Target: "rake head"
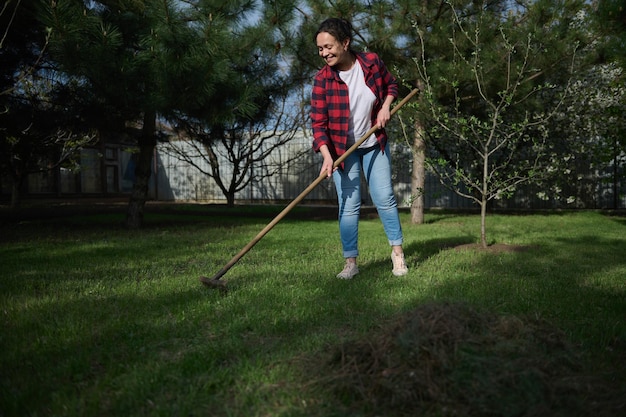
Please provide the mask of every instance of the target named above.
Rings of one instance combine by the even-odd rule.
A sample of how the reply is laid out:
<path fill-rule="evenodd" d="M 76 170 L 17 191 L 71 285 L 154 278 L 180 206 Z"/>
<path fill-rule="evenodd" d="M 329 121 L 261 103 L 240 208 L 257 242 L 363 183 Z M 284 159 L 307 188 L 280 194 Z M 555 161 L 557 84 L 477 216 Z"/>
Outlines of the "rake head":
<path fill-rule="evenodd" d="M 228 292 L 228 288 L 225 281 L 223 281 L 218 278 L 210 278 L 203 276 L 202 275 L 199 279 L 202 284 L 207 287 L 213 289 L 217 289 L 223 293 L 224 293 Z"/>

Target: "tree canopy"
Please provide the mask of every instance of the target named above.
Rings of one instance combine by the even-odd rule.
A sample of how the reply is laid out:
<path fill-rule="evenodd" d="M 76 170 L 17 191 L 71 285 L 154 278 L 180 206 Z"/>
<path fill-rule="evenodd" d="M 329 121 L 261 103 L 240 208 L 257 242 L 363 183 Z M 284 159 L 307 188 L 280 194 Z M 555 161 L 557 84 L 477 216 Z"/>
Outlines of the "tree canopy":
<path fill-rule="evenodd" d="M 462 176 L 474 182 L 486 172 L 477 155 L 489 156 L 489 170 L 498 170 L 498 181 L 488 184 L 488 200 L 510 195 L 521 182 L 504 186 L 503 177 L 516 178 L 558 189 L 556 178 L 550 185 L 541 178 L 545 173 L 568 171 L 567 161 L 593 143 L 595 160 L 617 166 L 624 152 L 623 131 L 618 122 L 614 130 L 600 129 L 600 120 L 615 121 L 624 105 L 621 91 L 613 102 L 605 107 L 563 98 L 570 94 L 588 94 L 595 68 L 606 74 L 597 90 L 610 96 L 612 84 L 618 91 L 623 80 L 625 20 L 622 2 L 615 0 L 564 0 L 475 1 L 459 0 L 338 0 L 334 1 L 240 0 L 68 0 L 23 2 L 7 1 L 0 17 L 3 36 L 0 51 L 4 65 L 0 70 L 3 112 L 2 145 L 6 153 L 20 153 L 8 145 L 21 137 L 22 144 L 34 144 L 34 137 L 53 138 L 53 126 L 61 139 L 95 130 L 134 137 L 137 147 L 136 181 L 127 216 L 128 227 L 140 226 L 159 125 L 194 133 L 204 141 L 209 156 L 211 145 L 232 137 L 244 138 L 252 126 L 265 129 L 279 114 L 277 104 L 293 99 L 293 91 L 305 91 L 321 64 L 312 37 L 319 23 L 327 17 L 345 17 L 354 24 L 356 48 L 377 51 L 407 90 L 417 85 L 425 89 L 419 102 L 402 112 L 413 121 L 405 131 L 414 137 L 412 148 L 414 161 L 428 155 L 433 162 L 443 162 L 461 177 L 431 165 L 453 189 Z M 600 112 L 607 117 L 590 119 L 586 125 L 567 123 L 576 112 Z M 538 152 L 551 157 L 550 169 L 530 168 Z M 483 148 L 468 140 L 471 133 L 479 143 L 493 137 L 495 149 Z M 566 111 L 550 116 L 550 125 L 535 122 L 550 115 L 560 102 Z M 472 191 L 464 184 L 469 199 L 486 192 L 484 186 Z M 573 147 L 570 138 L 586 136 L 580 129 L 593 134 Z M 508 146 L 494 138 L 508 136 Z M 305 93 L 300 110 L 308 105 Z M 520 134 L 510 141 L 513 130 Z M 424 169 L 414 163 L 413 170 Z"/>
<path fill-rule="evenodd" d="M 176 126 L 186 124 L 202 128 L 204 136 L 219 140 L 229 127 L 244 120 L 262 120 L 268 117 L 271 101 L 287 94 L 289 90 L 288 78 L 279 66 L 280 47 L 275 41 L 273 23 L 254 17 L 265 10 L 255 2 L 246 0 L 220 1 L 196 0 L 180 1 L 133 0 L 99 1 L 58 0 L 45 8 L 44 23 L 52 28 L 51 53 L 62 70 L 82 80 L 93 93 L 95 104 L 103 116 L 101 129 L 126 129 L 140 125 L 136 134 L 138 146 L 136 181 L 127 216 L 127 226 L 140 227 L 148 186 L 152 156 L 156 140 L 156 119 L 164 120 Z"/>

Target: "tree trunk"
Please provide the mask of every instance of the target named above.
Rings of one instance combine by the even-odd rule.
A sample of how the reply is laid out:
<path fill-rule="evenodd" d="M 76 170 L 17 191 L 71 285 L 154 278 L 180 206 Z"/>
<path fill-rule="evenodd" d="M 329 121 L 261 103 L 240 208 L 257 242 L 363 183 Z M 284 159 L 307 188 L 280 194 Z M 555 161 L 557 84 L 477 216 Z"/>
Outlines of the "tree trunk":
<path fill-rule="evenodd" d="M 619 163 L 618 146 L 617 135 L 614 136 L 613 151 L 614 156 L 613 159 L 613 209 L 619 209 L 619 193 L 618 195 L 619 188 L 618 186 L 620 178 L 619 177 L 619 169 L 618 171 Z"/>
<path fill-rule="evenodd" d="M 411 208 L 411 220 L 412 224 L 424 224 L 424 210 L 425 172 L 425 157 L 426 151 L 424 124 L 417 114 L 414 124 L 415 131 L 412 149 L 413 158 L 411 184 L 411 189 L 415 194 L 415 198 L 412 199 Z M 417 86 L 420 91 L 419 100 L 423 98 L 424 85 L 421 80 L 417 80 Z"/>
<path fill-rule="evenodd" d="M 481 245 L 484 249 L 488 247 L 487 243 L 486 234 L 486 219 L 487 205 L 487 201 L 483 198 L 482 202 L 481 203 L 481 228 L 480 226 L 481 234 Z"/>
<path fill-rule="evenodd" d="M 424 224 L 424 198 L 425 176 L 425 152 L 424 129 L 423 124 L 419 118 L 415 119 L 415 131 L 412 149 L 413 157 L 412 167 L 411 188 L 415 193 L 415 197 L 412 199 L 411 208 L 411 220 L 412 224 Z"/>
<path fill-rule="evenodd" d="M 21 186 L 23 182 L 23 176 L 19 175 L 12 175 L 12 185 L 11 198 L 10 209 L 15 210 L 19 208 L 21 204 Z"/>
<path fill-rule="evenodd" d="M 229 208 L 233 208 L 235 205 L 235 196 L 234 192 L 229 192 L 226 194 L 227 202 L 227 207 Z"/>
<path fill-rule="evenodd" d="M 481 201 L 481 245 L 483 248 L 487 248 L 486 229 L 486 219 L 488 199 L 488 186 L 489 164 L 489 152 L 487 144 L 483 150 L 483 176 L 482 180 Z"/>
<path fill-rule="evenodd" d="M 152 166 L 152 160 L 156 142 L 155 132 L 156 128 L 156 116 L 155 112 L 148 112 L 144 114 L 144 121 L 141 135 L 138 141 L 139 150 L 135 170 L 135 181 L 127 210 L 126 223 L 126 227 L 130 229 L 137 229 L 141 227 L 143 222 L 144 207 L 147 199 L 150 178 Z"/>

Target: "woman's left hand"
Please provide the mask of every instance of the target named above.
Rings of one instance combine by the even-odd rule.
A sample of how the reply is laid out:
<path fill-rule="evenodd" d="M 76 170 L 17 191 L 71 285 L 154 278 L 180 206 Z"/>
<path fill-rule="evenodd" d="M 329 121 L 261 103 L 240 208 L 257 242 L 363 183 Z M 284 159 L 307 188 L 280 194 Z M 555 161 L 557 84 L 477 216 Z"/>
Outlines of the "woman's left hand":
<path fill-rule="evenodd" d="M 387 96 L 386 100 L 383 103 L 377 115 L 377 127 L 380 129 L 384 128 L 387 124 L 391 117 L 391 113 L 390 108 L 394 98 L 393 96 Z"/>
<path fill-rule="evenodd" d="M 383 106 L 378 113 L 377 118 L 377 126 L 379 129 L 384 128 L 390 119 L 391 118 L 390 111 L 388 106 Z"/>

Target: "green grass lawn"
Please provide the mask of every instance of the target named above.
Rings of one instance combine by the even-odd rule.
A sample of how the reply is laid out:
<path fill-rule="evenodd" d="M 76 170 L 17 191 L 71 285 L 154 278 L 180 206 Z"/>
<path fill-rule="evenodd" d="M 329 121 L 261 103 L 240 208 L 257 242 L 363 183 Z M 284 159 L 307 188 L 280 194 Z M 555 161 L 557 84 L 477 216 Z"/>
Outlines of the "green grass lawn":
<path fill-rule="evenodd" d="M 399 278 L 391 276 L 390 250 L 378 219 L 360 221 L 360 273 L 351 282 L 334 278 L 343 265 L 336 221 L 285 218 L 223 277 L 230 290 L 227 295 L 201 286 L 198 276 L 215 274 L 272 219 L 266 208 L 260 216 L 241 217 L 205 214 L 202 205 L 164 214 L 147 212 L 145 228 L 136 232 L 122 229 L 123 213 L 99 214 L 5 223 L 0 230 L 0 416 L 375 416 L 375 409 L 347 403 L 333 393 L 324 377 L 329 352 L 346 342 L 366 339 L 401 315 L 428 303 L 462 302 L 497 315 L 540 318 L 561 330 L 580 355 L 581 371 L 610 383 L 617 393 L 626 393 L 626 218 L 591 212 L 487 216 L 487 230 L 489 242 L 523 246 L 524 250 L 495 253 L 454 249 L 458 246 L 479 241 L 479 215 L 429 212 L 424 225 L 410 225 L 408 214 L 402 214 L 409 275 Z M 447 415 L 443 406 L 429 409 L 429 415 Z"/>

